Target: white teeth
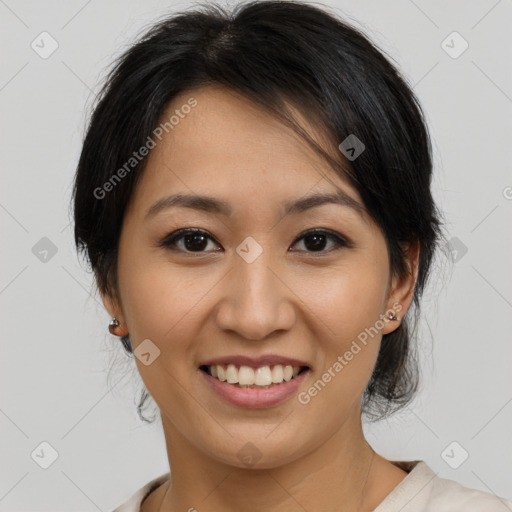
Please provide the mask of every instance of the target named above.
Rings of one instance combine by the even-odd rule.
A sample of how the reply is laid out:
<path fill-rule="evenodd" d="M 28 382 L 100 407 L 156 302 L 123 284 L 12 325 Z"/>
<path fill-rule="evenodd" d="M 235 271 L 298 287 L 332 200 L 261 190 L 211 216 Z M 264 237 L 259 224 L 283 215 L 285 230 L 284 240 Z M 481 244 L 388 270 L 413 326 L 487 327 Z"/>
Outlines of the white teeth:
<path fill-rule="evenodd" d="M 224 369 L 221 365 L 217 365 L 216 368 L 217 374 L 217 378 L 221 381 L 223 382 L 226 381 L 226 373 Z"/>
<path fill-rule="evenodd" d="M 228 364 L 226 368 L 225 365 L 214 365 L 209 367 L 209 373 L 214 377 L 223 382 L 227 382 L 231 384 L 237 384 L 240 386 L 250 386 L 254 387 L 259 386 L 267 387 L 273 384 L 279 384 L 284 381 L 287 382 L 298 375 L 301 367 L 288 365 L 274 365 L 272 368 L 267 365 L 254 369 L 251 367 L 243 365 L 238 368 L 233 364 Z"/>
<path fill-rule="evenodd" d="M 238 383 L 241 385 L 253 385 L 255 382 L 255 374 L 254 370 L 250 367 L 246 366 L 241 366 L 239 371 L 238 374 Z"/>
<path fill-rule="evenodd" d="M 273 367 L 272 372 L 272 382 L 275 383 L 279 383 L 283 382 L 283 377 L 284 373 L 282 365 L 277 365 Z"/>
<path fill-rule="evenodd" d="M 255 382 L 253 382 L 257 385 L 263 386 L 270 385 L 272 382 L 272 378 L 270 368 L 269 366 L 264 366 L 258 368 L 255 373 Z"/>
<path fill-rule="evenodd" d="M 229 364 L 227 367 L 226 374 L 227 383 L 234 384 L 238 383 L 238 371 L 234 364 Z"/>

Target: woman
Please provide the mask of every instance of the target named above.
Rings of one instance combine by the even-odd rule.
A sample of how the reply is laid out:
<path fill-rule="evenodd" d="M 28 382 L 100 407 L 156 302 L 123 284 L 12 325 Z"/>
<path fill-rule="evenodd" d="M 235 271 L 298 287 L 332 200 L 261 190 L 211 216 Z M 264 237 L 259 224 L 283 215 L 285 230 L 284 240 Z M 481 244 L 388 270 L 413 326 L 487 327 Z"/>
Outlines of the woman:
<path fill-rule="evenodd" d="M 390 461 L 376 453 L 364 438 L 361 415 L 382 418 L 409 403 L 418 385 L 412 352 L 411 313 L 416 312 L 442 232 L 440 217 L 430 191 L 432 167 L 429 135 L 417 99 L 393 65 L 358 31 L 319 8 L 303 2 L 270 2 L 241 3 L 231 14 L 214 5 L 172 16 L 156 25 L 120 58 L 100 95 L 88 129 L 76 175 L 74 194 L 76 245 L 89 259 L 104 303 L 113 318 L 109 328 L 133 357 L 146 388 L 159 407 L 171 471 L 148 483 L 115 511 L 347 511 L 497 511 L 510 502 L 438 477 L 423 461 Z"/>

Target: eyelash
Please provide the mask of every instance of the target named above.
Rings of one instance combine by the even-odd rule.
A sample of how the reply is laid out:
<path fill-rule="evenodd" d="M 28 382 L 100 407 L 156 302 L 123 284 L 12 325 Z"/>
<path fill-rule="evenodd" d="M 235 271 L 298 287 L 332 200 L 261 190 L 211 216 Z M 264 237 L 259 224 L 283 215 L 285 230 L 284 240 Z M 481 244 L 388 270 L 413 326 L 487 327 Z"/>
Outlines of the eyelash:
<path fill-rule="evenodd" d="M 164 248 L 175 251 L 180 251 L 186 254 L 196 254 L 198 255 L 206 253 L 208 251 L 190 251 L 173 248 L 172 246 L 176 247 L 176 242 L 180 240 L 187 235 L 200 234 L 217 243 L 216 240 L 205 231 L 201 229 L 185 228 L 176 231 L 165 237 L 158 245 Z M 293 244 L 294 245 L 299 241 L 309 236 L 323 234 L 335 241 L 337 247 L 329 250 L 313 251 L 302 251 L 311 254 L 324 254 L 333 252 L 342 248 L 351 248 L 353 245 L 347 239 L 336 233 L 325 229 L 312 229 L 300 234 L 295 240 Z"/>

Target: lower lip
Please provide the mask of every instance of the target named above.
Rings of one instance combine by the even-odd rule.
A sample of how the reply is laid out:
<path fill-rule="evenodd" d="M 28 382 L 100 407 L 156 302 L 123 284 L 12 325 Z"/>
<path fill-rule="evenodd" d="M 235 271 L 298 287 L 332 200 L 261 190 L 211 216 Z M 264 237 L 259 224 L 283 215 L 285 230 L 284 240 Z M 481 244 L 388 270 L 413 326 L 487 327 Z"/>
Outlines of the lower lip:
<path fill-rule="evenodd" d="M 278 405 L 293 395 L 304 379 L 309 372 L 309 370 L 304 371 L 296 377 L 288 381 L 284 381 L 269 388 L 242 388 L 219 380 L 213 377 L 203 370 L 198 370 L 204 377 L 211 389 L 223 398 L 230 403 L 239 407 L 252 408 L 264 408 Z"/>

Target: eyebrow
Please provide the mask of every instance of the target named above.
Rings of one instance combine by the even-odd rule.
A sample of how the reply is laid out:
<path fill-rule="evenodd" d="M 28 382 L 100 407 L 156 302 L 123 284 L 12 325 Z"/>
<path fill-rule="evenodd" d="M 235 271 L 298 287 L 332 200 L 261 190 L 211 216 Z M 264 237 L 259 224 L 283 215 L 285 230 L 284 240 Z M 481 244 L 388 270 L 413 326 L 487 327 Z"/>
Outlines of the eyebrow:
<path fill-rule="evenodd" d="M 208 196 L 201 195 L 181 194 L 172 194 L 157 201 L 151 206 L 146 214 L 146 219 L 153 217 L 162 211 L 174 207 L 183 207 L 228 217 L 232 215 L 232 208 L 228 202 Z M 364 213 L 366 213 L 366 208 L 361 204 L 340 190 L 333 193 L 318 193 L 285 203 L 283 211 L 285 216 L 292 214 L 298 214 L 315 207 L 327 204 L 336 204 L 350 208 L 355 211 L 365 220 Z"/>

